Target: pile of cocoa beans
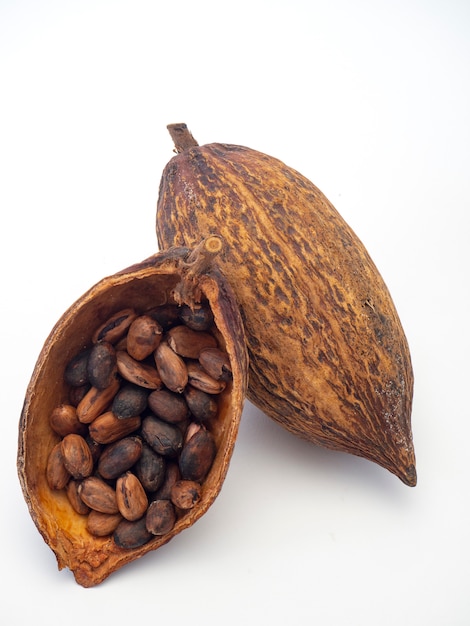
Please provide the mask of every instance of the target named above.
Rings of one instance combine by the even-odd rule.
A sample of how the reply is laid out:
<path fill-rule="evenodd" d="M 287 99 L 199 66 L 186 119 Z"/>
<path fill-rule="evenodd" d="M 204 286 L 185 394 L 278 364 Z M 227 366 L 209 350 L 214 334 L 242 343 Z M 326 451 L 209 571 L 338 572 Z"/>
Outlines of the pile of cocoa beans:
<path fill-rule="evenodd" d="M 80 515 L 87 516 L 87 529 L 92 535 L 100 537 L 111 535 L 118 546 L 130 549 L 144 544 L 152 538 L 170 532 L 177 520 L 200 501 L 204 484 L 218 450 L 211 428 L 218 415 L 218 396 L 231 382 L 230 362 L 214 331 L 212 312 L 204 303 L 197 307 L 166 305 L 142 312 L 130 308 L 119 311 L 96 328 L 88 345 L 67 363 L 63 375 L 69 391 L 68 400 L 55 408 L 50 416 L 50 426 L 60 438 L 49 454 L 46 472 L 48 484 L 52 490 L 64 490 L 73 509 Z"/>

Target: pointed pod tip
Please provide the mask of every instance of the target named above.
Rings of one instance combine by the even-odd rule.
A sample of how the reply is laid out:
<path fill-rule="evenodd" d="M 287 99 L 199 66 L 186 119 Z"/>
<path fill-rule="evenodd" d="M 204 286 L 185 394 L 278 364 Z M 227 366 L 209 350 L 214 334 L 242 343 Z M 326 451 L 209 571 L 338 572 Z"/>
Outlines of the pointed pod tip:
<path fill-rule="evenodd" d="M 415 465 L 411 464 L 398 474 L 397 474 L 404 484 L 408 486 L 412 487 L 416 486 L 417 482 L 417 473 Z"/>

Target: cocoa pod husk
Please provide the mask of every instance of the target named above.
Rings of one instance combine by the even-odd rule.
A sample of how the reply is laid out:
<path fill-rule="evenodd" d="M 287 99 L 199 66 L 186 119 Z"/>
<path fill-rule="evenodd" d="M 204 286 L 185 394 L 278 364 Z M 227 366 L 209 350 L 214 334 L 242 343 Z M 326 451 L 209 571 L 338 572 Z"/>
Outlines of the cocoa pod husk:
<path fill-rule="evenodd" d="M 235 290 L 245 324 L 250 360 L 248 398 L 266 414 L 291 432 L 318 445 L 364 457 L 384 467 L 410 486 L 416 485 L 416 467 L 411 425 L 413 374 L 408 343 L 389 290 L 362 242 L 320 190 L 308 179 L 276 158 L 242 146 L 217 143 L 199 146 L 183 123 L 168 126 L 178 153 L 169 162 L 162 173 L 156 218 L 158 246 L 191 245 L 210 233 L 218 233 L 229 245 L 219 264 Z"/>
<path fill-rule="evenodd" d="M 215 253 L 220 252 L 219 237 L 206 248 L 204 242 L 194 248 L 177 248 L 156 254 L 144 261 L 104 279 L 89 290 L 68 309 L 53 328 L 39 356 L 27 389 L 19 426 L 18 457 L 18 476 L 30 514 L 39 532 L 55 554 L 59 570 L 66 567 L 72 571 L 77 583 L 85 587 L 97 585 L 122 566 L 163 545 L 196 522 L 207 511 L 218 495 L 225 479 L 237 434 L 247 388 L 247 354 L 243 325 L 232 289 L 214 263 Z M 181 306 L 196 308 L 201 304 L 209 306 L 213 315 L 212 331 L 228 355 L 233 369 L 233 380 L 219 397 L 219 412 L 212 429 L 217 446 L 217 454 L 204 484 L 204 490 L 196 505 L 183 516 L 179 516 L 172 529 L 163 536 L 152 535 L 145 529 L 145 517 L 135 522 L 121 521 L 112 538 L 93 536 L 87 529 L 87 516 L 78 514 L 69 501 L 65 489 L 57 490 L 50 487 L 46 475 L 49 454 L 60 438 L 50 426 L 49 419 L 55 407 L 68 402 L 69 387 L 64 378 L 65 368 L 74 356 L 93 343 L 93 329 L 107 324 L 108 330 L 102 329 L 99 341 L 109 340 L 112 329 L 109 321 L 115 314 L 130 308 L 140 313 L 169 305 L 170 316 Z M 168 492 L 170 485 L 177 477 L 178 465 L 171 463 L 167 476 L 159 490 Z M 123 337 L 111 336 L 116 347 Z M 125 313 L 114 327 L 120 323 L 133 313 Z M 103 413 L 110 412 L 111 397 Z M 81 485 L 96 478 L 92 476 L 83 480 Z M 67 473 L 61 483 L 71 478 Z M 94 419 L 101 420 L 102 411 Z M 134 418 L 124 418 L 123 423 Z M 98 498 L 95 492 L 94 505 Z"/>

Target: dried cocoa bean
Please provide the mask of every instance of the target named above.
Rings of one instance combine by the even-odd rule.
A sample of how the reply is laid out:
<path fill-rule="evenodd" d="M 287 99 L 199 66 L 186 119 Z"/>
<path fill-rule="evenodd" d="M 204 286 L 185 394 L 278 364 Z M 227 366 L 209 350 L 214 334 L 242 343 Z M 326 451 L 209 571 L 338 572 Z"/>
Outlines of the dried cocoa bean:
<path fill-rule="evenodd" d="M 213 437 L 209 431 L 201 426 L 190 438 L 183 447 L 179 460 L 179 465 L 182 479 L 199 482 L 204 481 L 213 463 L 216 453 L 216 445 Z"/>
<path fill-rule="evenodd" d="M 180 325 L 172 328 L 166 333 L 166 341 L 175 353 L 185 358 L 198 359 L 202 350 L 209 348 L 214 348 L 218 345 L 214 336 L 208 333 L 195 331 L 184 325 Z"/>
<path fill-rule="evenodd" d="M 205 371 L 216 380 L 220 380 L 227 381 L 231 380 L 232 376 L 230 361 L 227 354 L 218 348 L 208 348 L 201 351 L 198 358 L 199 362 Z"/>
<path fill-rule="evenodd" d="M 116 394 L 113 400 L 111 409 L 117 418 L 124 419 L 134 417 L 141 414 L 147 406 L 147 400 L 149 392 L 145 389 L 131 383 L 125 383 Z"/>
<path fill-rule="evenodd" d="M 87 424 L 91 423 L 99 415 L 104 412 L 118 391 L 120 386 L 118 379 L 113 379 L 112 383 L 107 388 L 102 390 L 92 387 L 90 389 L 77 406 L 77 415 L 80 421 Z"/>
<path fill-rule="evenodd" d="M 86 425 L 80 422 L 77 415 L 76 407 L 68 404 L 61 404 L 53 410 L 50 416 L 50 423 L 51 427 L 59 436 L 63 437 L 72 433 L 83 435 L 85 435 L 87 431 Z"/>
<path fill-rule="evenodd" d="M 64 464 L 67 470 L 74 479 L 82 479 L 90 476 L 93 470 L 93 458 L 89 447 L 85 439 L 80 435 L 72 433 L 67 435 L 62 439 L 61 446 L 61 450 Z"/>
<path fill-rule="evenodd" d="M 210 308 L 204 305 L 196 306 L 192 308 L 187 305 L 183 305 L 180 310 L 180 319 L 190 328 L 197 331 L 205 331 L 209 330 L 213 322 L 213 314 Z"/>
<path fill-rule="evenodd" d="M 137 316 L 137 314 L 133 308 L 128 308 L 120 311 L 113 315 L 96 330 L 92 338 L 93 343 L 96 343 L 100 341 L 106 341 L 114 344 L 124 336 L 132 322 Z"/>
<path fill-rule="evenodd" d="M 164 481 L 166 465 L 164 457 L 158 454 L 148 445 L 143 443 L 140 457 L 136 462 L 134 470 L 142 485 L 146 491 L 150 493 L 158 490 Z"/>
<path fill-rule="evenodd" d="M 66 487 L 66 491 L 68 499 L 73 509 L 80 515 L 86 515 L 90 513 L 90 509 L 83 501 L 80 497 L 78 490 L 79 488 L 80 482 L 79 480 L 71 479 L 68 483 Z"/>
<path fill-rule="evenodd" d="M 205 392 L 188 385 L 184 392 L 184 396 L 190 411 L 194 418 L 203 423 L 207 423 L 216 417 L 218 410 L 218 403 L 214 394 L 209 394 Z"/>
<path fill-rule="evenodd" d="M 112 344 L 106 341 L 102 341 L 95 344 L 91 350 L 88 359 L 87 365 L 88 379 L 91 385 L 98 389 L 105 389 L 110 385 L 117 371 L 117 367 L 116 352 Z"/>
<path fill-rule="evenodd" d="M 171 491 L 175 483 L 181 479 L 181 475 L 179 467 L 177 463 L 173 461 L 166 462 L 166 467 L 164 480 L 161 486 L 153 495 L 153 499 L 169 500 L 171 497 Z"/>
<path fill-rule="evenodd" d="M 182 448 L 183 440 L 183 436 L 180 430 L 174 426 L 153 416 L 146 416 L 142 422 L 142 435 L 145 440 L 152 449 L 159 454 L 166 457 L 174 457 L 178 455 Z"/>
<path fill-rule="evenodd" d="M 93 510 L 91 510 L 87 519 L 87 530 L 93 535 L 99 537 L 104 537 L 112 534 L 123 519 L 122 515 L 120 513 L 112 514 L 108 514 Z"/>
<path fill-rule="evenodd" d="M 136 475 L 128 471 L 124 475 L 119 477 L 116 483 L 116 498 L 119 511 L 124 518 L 129 521 L 136 521 L 145 515 L 148 507 L 148 498 L 142 485 Z"/>
<path fill-rule="evenodd" d="M 119 374 L 127 381 L 142 387 L 149 389 L 160 389 L 162 386 L 162 382 L 156 368 L 135 360 L 124 350 L 119 350 L 117 353 L 117 366 Z"/>
<path fill-rule="evenodd" d="M 138 437 L 134 436 L 132 437 L 126 437 L 106 446 L 103 451 L 98 462 L 98 472 L 100 476 L 107 480 L 111 480 L 116 478 L 132 467 L 140 458 L 142 451 L 142 440 Z"/>
<path fill-rule="evenodd" d="M 117 546 L 128 550 L 137 548 L 149 542 L 154 536 L 146 529 L 146 519 L 145 516 L 134 522 L 123 519 L 117 527 L 113 535 L 113 539 Z"/>
<path fill-rule="evenodd" d="M 145 315 L 146 314 L 159 323 L 164 332 L 176 324 L 180 322 L 179 313 L 179 308 L 174 305 L 169 304 L 156 307 L 146 311 Z"/>
<path fill-rule="evenodd" d="M 78 489 L 78 492 L 83 502 L 92 509 L 103 513 L 114 514 L 119 512 L 117 503 L 115 490 L 102 479 L 94 476 L 90 476 L 82 481 Z"/>
<path fill-rule="evenodd" d="M 172 350 L 170 346 L 163 340 L 154 353 L 154 357 L 158 372 L 162 381 L 168 389 L 174 392 L 181 393 L 188 382 L 188 372 L 184 360 Z"/>
<path fill-rule="evenodd" d="M 88 371 L 87 367 L 90 348 L 87 348 L 79 353 L 68 362 L 65 368 L 64 379 L 67 384 L 73 387 L 80 387 L 88 383 Z"/>
<path fill-rule="evenodd" d="M 117 418 L 112 411 L 108 411 L 97 417 L 89 426 L 89 434 L 95 442 L 102 444 L 108 444 L 118 440 L 129 435 L 140 428 L 141 424 L 141 417 L 137 416 L 124 419 Z"/>
<path fill-rule="evenodd" d="M 184 421 L 188 418 L 190 413 L 187 403 L 182 395 L 165 389 L 164 389 L 151 392 L 148 398 L 148 405 L 152 412 L 158 417 L 169 423 L 176 423 Z"/>
<path fill-rule="evenodd" d="M 171 493 L 171 501 L 178 509 L 187 510 L 193 508 L 200 499 L 202 494 L 201 485 L 195 481 L 187 480 L 180 480 L 174 484 Z"/>
<path fill-rule="evenodd" d="M 225 381 L 217 380 L 208 374 L 202 367 L 198 361 L 188 361 L 186 365 L 188 374 L 188 382 L 195 388 L 210 394 L 219 394 L 224 390 L 226 385 Z"/>
<path fill-rule="evenodd" d="M 61 446 L 61 441 L 53 447 L 48 456 L 46 467 L 46 479 L 49 486 L 52 490 L 60 490 L 65 488 L 71 476 L 64 464 Z"/>
<path fill-rule="evenodd" d="M 143 315 L 138 317 L 133 321 L 128 330 L 126 347 L 127 351 L 131 357 L 138 361 L 145 359 L 153 353 L 161 341 L 163 330 L 160 324 L 150 316 Z"/>
<path fill-rule="evenodd" d="M 146 513 L 146 527 L 148 531 L 154 535 L 166 535 L 173 527 L 176 520 L 176 515 L 174 506 L 170 500 L 156 500 L 151 502 Z"/>

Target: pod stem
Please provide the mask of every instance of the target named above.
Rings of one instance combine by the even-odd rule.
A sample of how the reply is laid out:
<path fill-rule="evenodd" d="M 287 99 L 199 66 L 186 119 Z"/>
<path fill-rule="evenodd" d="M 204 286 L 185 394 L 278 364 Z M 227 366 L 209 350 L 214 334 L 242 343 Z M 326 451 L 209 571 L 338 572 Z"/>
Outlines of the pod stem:
<path fill-rule="evenodd" d="M 199 145 L 192 135 L 185 123 L 176 123 L 167 125 L 167 128 L 173 141 L 174 145 L 174 150 L 176 153 L 180 153 L 192 147 L 195 147 Z"/>
<path fill-rule="evenodd" d="M 199 285 L 199 280 L 202 275 L 207 273 L 210 269 L 214 259 L 221 251 L 223 247 L 223 239 L 217 235 L 210 235 L 204 239 L 191 251 L 183 265 L 184 273 L 182 278 L 174 290 L 174 296 L 176 301 L 180 304 L 186 303 L 192 308 L 201 301 L 202 294 Z"/>

